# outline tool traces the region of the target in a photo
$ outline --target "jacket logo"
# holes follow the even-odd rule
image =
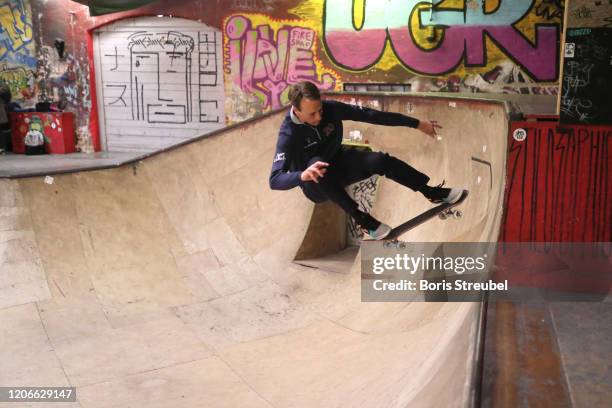
[[[323,130],[325,136],[329,136],[335,129],[335,127],[332,122],[326,125],[326,126]]]
[[[285,153],[283,152],[279,153],[277,153],[273,162],[274,163],[285,160]]]

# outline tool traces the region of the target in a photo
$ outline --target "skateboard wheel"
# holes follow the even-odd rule
[[[454,215],[454,218],[458,219],[462,217],[463,215],[462,211],[460,210],[456,210],[453,215]]]
[[[443,212],[438,215],[441,220],[446,220],[448,218],[448,214],[445,212]]]
[[[405,242],[402,242],[398,243],[398,245],[400,249],[404,249],[406,248],[406,244]]]
[[[390,247],[392,243],[387,241],[383,243],[383,248],[388,248]]]

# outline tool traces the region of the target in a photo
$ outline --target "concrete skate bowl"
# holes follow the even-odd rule
[[[3,366],[0,376],[2,386],[76,386],[79,401],[74,407],[178,406],[345,407],[463,406],[470,403],[480,307],[474,303],[361,303],[359,256],[337,260],[334,269],[301,266],[292,261],[302,248],[326,247],[325,234],[320,235],[321,244],[307,243],[315,206],[304,198],[298,188],[287,192],[269,190],[268,177],[282,111],[119,168],[55,175],[51,185],[40,177],[0,180],[2,193],[0,319]],[[374,147],[386,150],[432,176],[432,180],[470,188],[470,197],[463,207],[464,218],[456,222],[430,221],[401,238],[422,241],[488,241],[497,239],[501,212],[507,120],[504,105],[493,102],[442,99],[376,97],[381,107],[406,113],[406,105],[416,117],[438,119],[445,128],[439,142],[406,128],[388,128],[346,122],[345,131],[359,128]],[[430,206],[421,196],[383,179],[377,194],[374,214],[394,226]],[[329,239],[329,246],[338,245],[341,233]]]

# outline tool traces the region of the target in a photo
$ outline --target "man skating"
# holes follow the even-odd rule
[[[357,222],[373,239],[382,239],[388,235],[392,228],[358,209],[358,205],[346,192],[345,187],[375,174],[382,175],[422,194],[433,203],[453,203],[460,199],[463,189],[428,186],[429,177],[402,161],[386,153],[342,149],[342,120],[349,120],[389,126],[405,126],[415,128],[434,138],[439,127],[435,122],[423,121],[394,112],[384,112],[368,108],[354,106],[335,101],[322,101],[317,86],[310,82],[304,81],[293,85],[289,92],[291,107],[281,125],[270,177],[270,188],[278,190],[286,190],[299,186],[307,198],[316,203],[330,200],[337,204]]]

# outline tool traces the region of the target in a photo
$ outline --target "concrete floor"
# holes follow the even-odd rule
[[[315,207],[296,189],[286,192],[269,190],[268,177],[282,112],[123,167],[55,175],[52,185],[44,182],[42,175],[15,179],[0,179],[0,300],[0,383],[4,386],[76,386],[78,402],[54,405],[86,408],[109,407],[442,407],[465,406],[471,399],[475,349],[480,303],[361,303],[359,254],[334,258],[333,270],[292,263],[303,243]],[[472,192],[463,206],[464,218],[459,222],[432,220],[402,237],[414,241],[496,241],[499,230],[504,181],[507,122],[505,107],[498,103],[411,97],[385,100],[391,110],[405,112],[409,101],[415,117],[438,120],[443,126],[441,142],[409,129],[346,122],[344,131],[360,130],[375,148],[389,152],[431,175],[432,181],[467,187]],[[388,180],[381,181],[373,214],[393,226],[431,206],[424,198]],[[334,245],[329,238],[318,245]]]
[[[612,304],[605,302],[524,302],[518,303],[494,302],[489,305],[487,316],[483,382],[481,408],[509,407],[607,407],[612,396],[612,361],[609,357],[612,352]]]

